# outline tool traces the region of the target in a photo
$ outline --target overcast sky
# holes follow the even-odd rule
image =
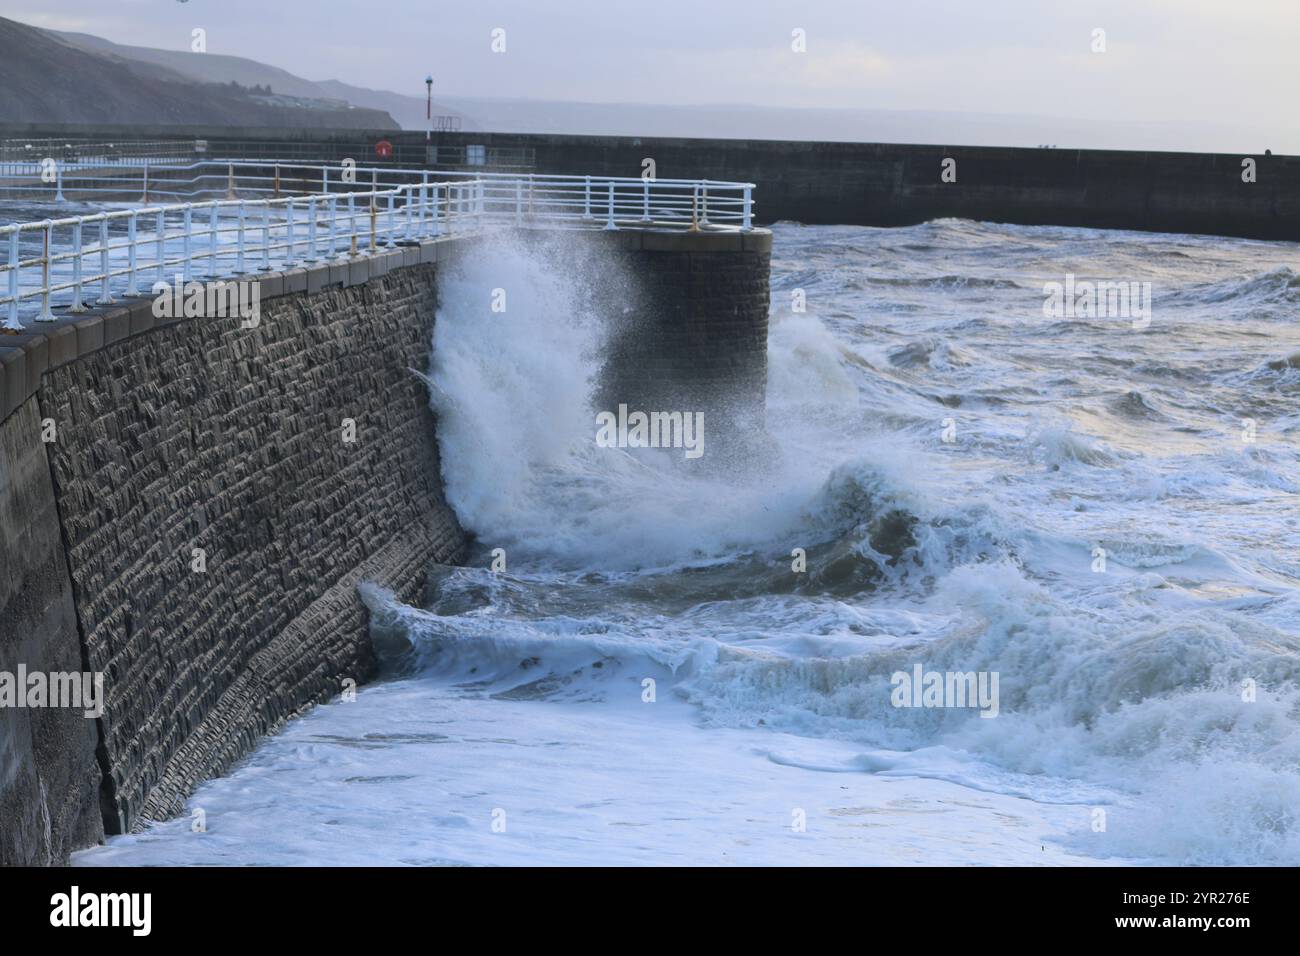
[[[1300,121],[1300,0],[801,0],[792,3],[773,0],[475,0],[470,4],[419,0],[0,0],[2,14],[34,25],[93,33],[121,43],[187,50],[194,27],[206,29],[208,52],[248,56],[314,80],[330,79],[421,95],[425,73],[431,70],[443,95],[519,97],[606,102],[844,107],[1042,114],[1088,119],[1235,122],[1292,128]],[[806,53],[792,51],[792,30],[806,31]],[[490,50],[494,28],[505,30],[505,53]],[[1106,52],[1092,53],[1096,28],[1105,29]]]

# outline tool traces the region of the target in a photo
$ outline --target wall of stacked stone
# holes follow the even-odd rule
[[[0,617],[0,670],[86,670],[105,673],[106,707],[98,722],[64,710],[0,710],[6,768],[0,778],[0,862],[57,862],[98,838],[100,815],[109,833],[175,814],[198,783],[220,773],[288,717],[371,676],[374,660],[356,584],[370,580],[418,602],[430,563],[459,561],[467,539],[443,497],[434,419],[424,383],[436,304],[436,258],[454,251],[445,243],[396,251],[377,260],[268,277],[258,327],[241,329],[239,317],[155,321],[150,299],[0,341],[35,365],[16,370],[35,391],[0,427],[0,513],[5,532]],[[42,426],[53,425],[55,440],[42,443]],[[72,348],[49,347],[64,338],[73,329]]]

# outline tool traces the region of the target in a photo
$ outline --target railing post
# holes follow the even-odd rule
[[[586,220],[592,220],[591,201],[591,178],[589,175],[584,177],[584,211],[583,218]]]
[[[192,280],[192,205],[187,203],[184,207],[182,252],[183,256],[182,270],[183,274],[183,281],[187,283]]]
[[[156,215],[156,237],[158,258],[156,276],[156,282],[164,282],[165,262],[165,236],[166,226],[164,210],[159,210]]]
[[[50,282],[51,264],[50,259],[52,222],[46,219],[43,223],[42,291],[41,302],[41,310],[36,321],[55,321],[50,308]]]
[[[396,197],[395,192],[390,191],[388,195],[387,218],[387,225],[385,242],[385,246],[391,248],[395,243],[394,234],[396,230],[395,205]]]
[[[274,198],[280,198],[280,169],[278,164],[275,164],[274,169]]]
[[[331,194],[327,200],[329,220],[329,242],[327,260],[334,260],[338,258],[337,251],[337,197]]]
[[[428,170],[423,170],[421,175],[420,196],[420,216],[418,234],[422,236],[428,235],[428,228],[427,224],[428,216],[428,208],[427,204],[429,197],[429,175]]]
[[[369,206],[369,214],[370,234],[369,251],[372,255],[377,253],[377,215],[376,198],[372,191]]]
[[[607,222],[605,228],[606,231],[613,231],[617,229],[614,217],[614,196],[615,190],[614,181],[611,179],[608,183],[608,207]]]
[[[413,238],[414,234],[412,201],[414,196],[414,187],[409,186],[405,188],[406,210],[406,228],[404,238],[409,241]]]
[[[440,236],[442,232],[440,217],[441,200],[440,196],[442,188],[442,184],[434,183],[432,189],[433,203],[431,213],[431,222],[430,235],[434,237]]]
[[[329,193],[329,168],[327,164],[322,167],[322,193],[327,194]]]
[[[349,241],[350,256],[355,257],[357,253],[357,225],[355,199],[355,194],[349,190],[347,197],[348,201],[349,229]]]
[[[264,200],[262,222],[263,239],[262,252],[262,264],[259,271],[267,272],[271,271],[270,257],[271,235],[270,212],[270,202]]]
[[[18,318],[20,231],[16,224],[10,235],[9,250],[8,290],[10,297],[6,327],[12,329],[18,329],[22,328]]]
[[[701,187],[702,197],[700,223],[703,225],[708,225],[708,188],[706,184]]]
[[[307,213],[308,217],[308,254],[305,261],[309,263],[318,262],[319,258],[316,254],[317,225],[316,208],[316,197],[312,196],[308,201]]]
[[[217,266],[218,258],[218,247],[219,207],[215,202],[210,208],[209,227],[209,264],[208,275],[213,276],[218,274]]]
[[[148,204],[149,170],[149,163],[147,159],[143,163],[142,178],[142,193],[140,201],[141,204]]]
[[[742,227],[743,231],[752,231],[752,187],[747,186],[744,188],[743,205],[743,223]]]
[[[84,217],[78,217],[73,226],[73,302],[69,310],[73,313],[80,313],[87,310],[83,302],[83,287],[82,283],[83,263],[83,231]]]
[[[231,200],[236,199],[235,190],[235,177],[233,163],[229,163],[228,166],[228,183],[227,198]]]
[[[294,212],[294,199],[289,197],[286,207],[286,239],[287,245],[285,267],[291,267],[296,265],[295,251],[296,239]]]
[[[108,220],[106,216],[100,220],[100,250],[101,284],[101,292],[96,304],[110,304],[115,301],[111,295],[110,282],[110,252],[108,244]]]
[[[642,222],[649,222],[651,218],[650,213],[650,181],[647,179],[643,181],[643,211]]]
[[[516,178],[515,224],[518,226],[522,225],[522,181]]]
[[[238,219],[237,242],[236,275],[245,275],[246,269],[246,202],[241,199],[237,210]]]
[[[124,295],[129,296],[139,296],[137,277],[138,256],[137,243],[137,213],[133,210],[128,217],[128,283]]]
[[[63,192],[63,167],[61,162],[56,162],[56,191],[55,202],[60,203],[64,202],[65,198]]]

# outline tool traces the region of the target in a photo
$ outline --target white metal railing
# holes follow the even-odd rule
[[[483,186],[474,180],[454,183],[431,183],[344,194],[293,196],[276,199],[234,199],[137,208],[0,227],[0,244],[5,264],[0,266],[0,302],[6,328],[19,329],[25,301],[35,304],[35,321],[53,321],[55,306],[74,314],[86,311],[88,299],[96,305],[112,304],[119,296],[138,296],[154,284],[179,276],[183,282],[348,260],[362,254],[374,254],[414,240],[475,231],[481,218]]]
[[[85,311],[89,295],[97,306],[140,293],[142,282],[169,280],[169,269],[188,283],[198,276],[215,278],[374,254],[402,242],[481,230],[491,225],[614,230],[629,227],[685,230],[746,231],[752,227],[753,184],[714,181],[508,174],[458,174],[417,169],[245,160],[207,160],[194,163],[105,169],[83,166],[60,167],[56,184],[39,183],[46,197],[66,201],[65,190],[105,198],[131,196],[131,208],[0,226],[0,315],[6,328],[23,328],[22,317],[52,322],[55,310]],[[189,199],[157,206],[157,199]],[[7,182],[0,171],[0,191]]]
[[[39,176],[43,163],[54,163],[68,167],[96,165],[102,167],[192,161],[202,142],[193,140],[92,142],[83,140],[45,139],[0,139],[0,179],[35,174]]]

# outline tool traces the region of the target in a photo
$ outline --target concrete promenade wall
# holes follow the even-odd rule
[[[0,865],[65,863],[69,851],[178,813],[197,784],[220,773],[293,715],[373,676],[375,660],[357,584],[371,581],[419,603],[430,565],[462,561],[469,542],[443,495],[436,425],[420,373],[427,368],[441,274],[480,251],[471,238],[413,244],[372,257],[260,277],[261,313],[257,327],[241,328],[239,318],[156,319],[151,298],[133,299],[0,338],[0,672],[103,672],[106,691],[104,714],[96,720],[69,709],[0,707]],[[761,409],[765,389],[770,233],[669,235],[628,231],[564,234],[557,243],[592,242],[622,261],[637,280],[624,321],[628,349],[610,353],[607,370],[618,400],[651,410],[730,390],[744,407]],[[345,441],[346,421],[355,422],[355,441]]]
[[[472,144],[534,150],[536,173],[641,176],[643,158],[654,158],[658,177],[704,178],[755,182],[757,222],[792,221],[896,227],[948,216],[1022,224],[1043,224],[1300,240],[1300,157],[1258,153],[1250,155],[1072,149],[1030,149],[934,145],[435,132],[434,144],[453,146]],[[159,126],[146,128],[66,127],[0,127],[9,135],[83,135],[124,138],[179,136],[208,139],[210,155],[220,155],[237,143],[277,141],[293,156],[306,151],[320,160],[374,162],[373,144],[383,137],[396,144],[395,161],[418,165],[424,158],[424,132],[295,130],[269,134],[266,130]],[[957,182],[941,181],[941,164],[946,157],[957,160]],[[1242,182],[1242,161],[1248,157],[1256,162],[1256,182]]]

